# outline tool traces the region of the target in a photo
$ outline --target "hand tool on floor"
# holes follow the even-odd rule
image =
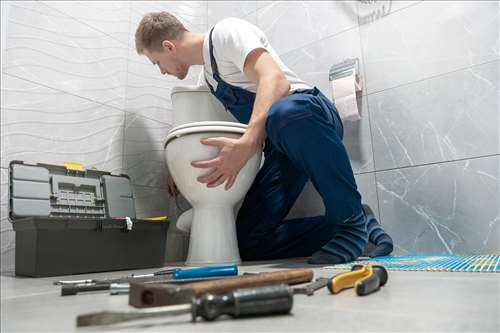
[[[120,282],[111,283],[87,284],[65,285],[61,286],[61,296],[75,295],[81,292],[104,291],[110,290],[109,291],[111,295],[128,294],[131,282],[143,284],[158,284],[179,285],[205,281],[216,280],[228,278],[228,276],[222,276],[218,277],[195,278],[183,279],[160,279],[156,277],[154,278],[135,278],[130,281],[124,280]]]
[[[109,290],[113,294],[117,294],[113,291],[119,290],[122,295],[125,290],[123,284],[128,284],[132,282],[141,283],[184,283],[201,281],[206,279],[219,278],[237,275],[238,271],[237,265],[225,265],[221,266],[210,266],[198,268],[182,269],[170,269],[157,272],[151,274],[133,275],[126,277],[115,279],[94,280],[90,283],[66,283],[70,281],[58,281],[62,283],[61,294],[63,296],[74,295],[80,292],[96,291],[101,290]],[[172,274],[172,279],[165,279],[163,275]],[[115,288],[116,284],[121,284],[121,288]]]
[[[330,279],[321,277],[322,278],[318,278],[313,282],[305,286],[301,287],[301,286],[293,288],[294,295],[295,294],[304,294],[308,296],[312,296],[316,290],[326,287]]]
[[[332,294],[337,294],[342,290],[347,288],[354,287],[357,295],[362,296],[367,295],[377,290],[382,286],[386,284],[388,279],[388,275],[386,270],[383,266],[377,265],[354,265],[351,271],[338,274],[328,281],[327,287]]]
[[[314,273],[312,269],[307,268],[303,269],[294,269],[271,272],[267,272],[251,275],[245,275],[234,277],[228,277],[224,279],[191,283],[182,285],[162,284],[149,284],[131,283],[129,295],[129,304],[135,307],[141,308],[146,307],[153,307],[185,303],[189,299],[193,297],[199,297],[207,293],[219,294],[241,288],[254,287],[285,283],[286,284],[297,284],[312,281]]]
[[[196,278],[218,276],[229,276],[238,275],[238,265],[231,265],[209,266],[204,267],[183,269],[179,268],[172,268],[145,274],[133,274],[123,277],[111,279],[95,279],[73,280],[63,280],[55,281],[53,285],[87,284],[85,283],[119,283],[121,280],[133,278],[142,278],[167,275],[172,275],[172,279],[181,279]]]
[[[206,294],[199,298],[193,298],[184,304],[129,311],[109,311],[99,312],[81,315],[77,317],[77,326],[108,325],[121,322],[146,318],[191,313],[193,322],[200,316],[209,321],[216,319],[219,315],[229,315],[233,317],[237,317],[260,316],[278,314],[286,314],[290,312],[293,306],[293,292],[286,284],[269,286],[254,288],[238,289],[222,295]]]

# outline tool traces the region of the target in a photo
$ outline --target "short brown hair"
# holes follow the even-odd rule
[[[135,35],[136,49],[138,54],[142,54],[144,50],[153,50],[157,51],[161,49],[161,43],[165,40],[174,40],[179,39],[182,35],[187,30],[181,22],[173,15],[167,12],[153,12],[145,15],[140,22],[136,31]]]

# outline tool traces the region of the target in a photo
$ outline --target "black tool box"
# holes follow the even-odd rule
[[[15,269],[16,275],[39,277],[116,270],[161,267],[164,263],[164,257],[167,231],[169,223],[166,219],[136,219],[135,205],[130,180],[125,174],[115,175],[108,172],[86,169],[76,163],[67,163],[63,166],[44,164],[30,164],[19,161],[12,161],[9,166],[9,217],[13,225],[16,240],[15,255]]]

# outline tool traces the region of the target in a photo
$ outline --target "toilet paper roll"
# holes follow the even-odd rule
[[[355,121],[361,119],[357,104],[356,97],[356,91],[361,90],[361,87],[358,83],[356,77],[356,73],[354,70],[351,75],[336,79],[331,82],[333,93],[333,98],[341,119],[348,121]]]

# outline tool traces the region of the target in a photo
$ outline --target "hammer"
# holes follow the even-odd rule
[[[257,287],[278,284],[297,284],[312,281],[314,273],[312,269],[304,268],[306,269],[295,269],[272,272],[267,272],[251,275],[246,275],[226,278],[218,280],[214,280],[191,283],[182,285],[164,284],[154,284],[130,283],[129,300],[129,304],[137,308],[153,307],[189,303],[193,298],[201,296],[208,293],[217,294],[226,293],[241,288]]]

